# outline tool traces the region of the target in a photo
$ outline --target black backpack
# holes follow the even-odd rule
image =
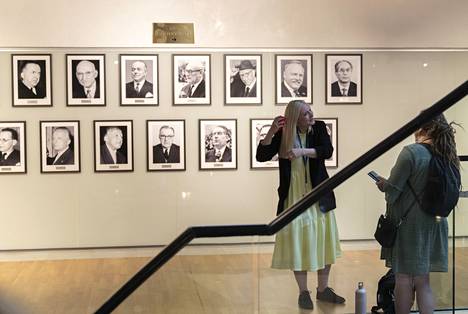
[[[391,268],[383,277],[381,277],[378,283],[377,298],[377,306],[373,306],[371,310],[372,313],[395,314],[394,299],[395,276]]]
[[[427,144],[421,144],[431,152],[432,157],[429,165],[428,176],[420,204],[422,209],[429,214],[435,216],[447,217],[455,207],[457,204],[461,187],[461,178],[459,169],[452,163],[433,152],[431,145]]]

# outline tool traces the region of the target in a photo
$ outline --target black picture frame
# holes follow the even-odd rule
[[[94,172],[132,172],[134,168],[133,131],[133,120],[93,120],[94,130]],[[115,153],[114,157],[106,145],[113,146]],[[115,143],[110,143],[108,142],[115,140]],[[105,134],[109,134],[108,138]]]
[[[53,105],[52,92],[52,54],[11,54],[12,72],[12,107],[50,107]]]
[[[186,171],[186,149],[185,120],[146,120],[146,135],[147,143],[146,147],[147,165],[147,171]],[[162,132],[169,132],[168,134],[175,137],[169,150],[167,158],[164,157],[163,150],[162,140],[160,136]]]
[[[237,169],[237,119],[199,119],[199,170],[233,170]],[[217,128],[219,128],[221,140],[226,142],[224,147],[222,149],[222,155],[218,157],[221,160],[216,160],[215,154],[216,154],[212,139],[213,133]]]
[[[172,54],[172,82],[173,106],[179,106],[184,105],[191,106],[204,105],[208,106],[211,105],[211,54],[195,54],[191,55],[183,54]],[[193,68],[196,75],[204,76],[193,89],[190,86],[187,67]]]
[[[272,126],[271,125],[274,119],[275,118],[251,118],[249,123],[250,127],[250,169],[263,169],[261,170],[270,169],[275,169],[279,168],[278,155],[277,155],[269,161],[265,162],[260,162],[256,161],[256,149],[261,139],[265,136],[269,129],[268,125]]]
[[[325,54],[325,63],[326,83],[325,88],[326,104],[363,104],[363,73],[362,68],[363,58],[363,54]],[[343,75],[345,80],[350,80],[349,85],[344,90],[347,94],[345,96],[341,95],[343,93],[339,84],[338,75]],[[336,72],[337,67],[341,68]],[[351,75],[346,74],[349,71]]]
[[[328,168],[337,168],[338,166],[338,154],[339,150],[338,143],[338,118],[334,117],[335,118],[316,118],[316,120],[318,120],[323,121],[326,125],[328,134],[329,134],[333,148],[334,148],[332,156],[328,159],[325,160],[325,166]]]
[[[120,66],[120,106],[159,106],[159,54],[119,54]],[[142,75],[145,81],[142,86],[138,86],[138,92],[136,91],[135,78],[136,75]],[[139,73],[144,69],[144,74]]]
[[[5,157],[0,154],[0,158],[4,157],[0,162],[0,175],[7,174],[27,174],[27,161],[26,128],[26,121],[0,121],[0,153],[9,153],[9,155]],[[13,148],[13,151],[9,151]]]
[[[57,120],[39,121],[40,135],[40,151],[41,173],[77,173],[81,172],[81,166],[80,133],[80,121],[76,120],[65,120],[59,121]]]
[[[313,54],[275,54],[275,97],[277,105],[284,105],[293,100],[302,100],[309,104],[313,104]]]
[[[224,89],[225,105],[262,105],[263,95],[263,77],[262,54],[224,54]],[[246,86],[246,84],[250,84],[251,86]]]
[[[106,106],[106,75],[105,54],[66,54],[66,72],[67,82],[66,86],[67,106],[76,107]],[[88,83],[92,84],[90,89],[86,89],[83,84],[88,84]],[[78,65],[82,66],[80,73],[77,72]],[[90,90],[90,98],[87,97],[86,90]]]

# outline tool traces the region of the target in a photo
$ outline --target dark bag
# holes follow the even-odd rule
[[[375,238],[381,246],[385,248],[389,248],[393,247],[396,237],[399,226],[401,224],[401,220],[399,224],[395,224],[390,218],[383,215],[380,215],[374,235]]]
[[[394,299],[395,276],[391,268],[383,277],[381,277],[378,283],[377,298],[377,306],[373,306],[371,310],[372,313],[395,314]]]
[[[458,201],[461,187],[461,178],[459,169],[452,163],[433,152],[431,145],[427,144],[421,144],[431,152],[432,157],[429,166],[427,181],[423,191],[422,198],[419,202],[422,210],[431,215],[436,216],[447,217],[455,207]]]

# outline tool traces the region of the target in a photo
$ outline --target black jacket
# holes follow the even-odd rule
[[[312,127],[312,131],[307,134],[307,148],[315,148],[317,154],[317,158],[309,158],[309,169],[313,188],[325,180],[329,178],[325,165],[325,159],[331,158],[333,151],[333,147],[329,136],[327,132],[325,122],[317,120]],[[284,202],[288,195],[291,177],[291,162],[287,159],[279,158],[279,168],[280,182],[278,190],[279,201],[277,208],[277,215],[281,213],[284,209]],[[274,136],[270,145],[263,145],[259,143],[256,154],[257,161],[262,162],[268,161],[279,152],[281,141],[282,132],[280,129]],[[334,193],[330,192],[318,200],[321,211],[326,212],[336,208],[336,202]]]

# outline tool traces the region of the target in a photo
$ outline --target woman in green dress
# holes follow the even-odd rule
[[[333,149],[325,123],[314,119],[310,106],[301,100],[294,100],[287,105],[284,116],[279,116],[275,118],[267,135],[258,145],[256,157],[259,162],[267,161],[279,154],[280,185],[278,189],[279,198],[277,214],[290,207],[302,198],[316,186],[328,178],[324,161],[332,156]],[[293,270],[299,289],[298,303],[301,308],[312,309],[313,305],[307,285],[307,271],[317,271],[318,277],[318,285],[316,295],[317,300],[334,303],[344,303],[345,299],[338,295],[328,286],[328,282],[331,266],[341,254],[338,231],[333,210],[336,206],[334,193],[330,192],[277,233],[271,267],[279,269],[288,269]]]
[[[397,222],[409,208],[409,213],[399,228],[394,246],[390,248],[382,248],[381,258],[385,260],[386,266],[393,269],[395,276],[395,306],[397,314],[406,314],[410,312],[416,294],[418,308],[421,314],[434,313],[434,303],[429,278],[429,272],[448,272],[448,227],[446,218],[432,216],[423,211],[410,188],[409,183],[418,197],[420,199],[426,183],[431,153],[422,143],[429,144],[432,151],[452,163],[459,169],[460,164],[456,150],[453,126],[447,123],[444,115],[440,115],[421,127],[415,134],[416,143],[404,147],[400,153],[388,179],[380,178],[376,183],[379,189],[384,192],[387,203],[387,215]]]

